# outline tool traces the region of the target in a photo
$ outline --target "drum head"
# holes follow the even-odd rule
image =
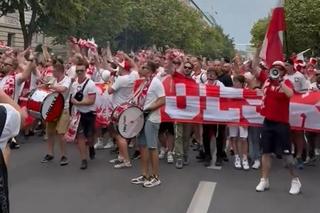
[[[144,117],[143,112],[140,108],[133,106],[131,107],[130,107],[124,111],[123,111],[119,117],[117,128],[120,135],[125,138],[129,139],[133,138],[138,135],[143,128],[144,124]]]

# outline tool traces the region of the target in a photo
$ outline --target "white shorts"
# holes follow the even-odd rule
[[[240,136],[240,138],[247,138],[248,136],[248,129],[247,127],[237,126],[229,126],[229,137],[235,138],[236,137]]]

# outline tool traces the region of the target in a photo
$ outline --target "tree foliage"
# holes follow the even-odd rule
[[[53,1],[49,0],[5,0],[0,2],[0,16],[5,15],[9,13],[18,12],[20,24],[21,26],[24,39],[24,44],[25,48],[31,44],[32,37],[36,32],[45,30],[44,28],[52,26],[52,23],[56,23],[57,26],[74,26],[77,22],[81,22],[84,12],[86,13],[85,0],[57,0]],[[27,12],[31,12],[31,20],[27,22],[25,14]]]
[[[300,52],[306,49],[311,48],[316,55],[320,55],[320,0],[294,0],[290,1],[286,1],[285,6],[286,18],[286,22],[287,28],[286,33],[287,35],[285,44],[287,44],[289,53],[294,52]],[[262,43],[267,26],[268,18],[266,18],[258,21],[253,27],[251,31],[252,38],[251,43],[256,46]]]
[[[67,37],[72,36],[84,38],[94,38],[98,45],[105,46],[107,41],[111,41],[113,48],[126,50],[128,51],[155,45],[159,47],[167,46],[180,48],[190,53],[201,55],[213,58],[226,56],[230,57],[234,52],[233,40],[223,33],[222,27],[216,26],[209,26],[202,18],[201,14],[196,10],[178,0],[68,0],[8,0],[0,2],[0,9],[3,15],[13,11],[18,11],[21,15],[25,11],[32,11],[32,17],[34,17],[28,25],[22,30],[26,32],[25,41],[26,46],[30,44],[32,36],[35,32],[40,31],[44,33],[48,36],[54,37],[58,43],[64,43]]]
[[[266,18],[260,19],[254,24],[251,30],[251,37],[252,35],[251,41],[251,45],[252,43],[254,47],[259,47],[262,43],[264,39],[267,28],[268,27],[269,19],[267,16]]]

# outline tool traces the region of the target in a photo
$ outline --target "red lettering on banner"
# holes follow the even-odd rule
[[[164,84],[166,95],[166,104],[161,110],[161,118],[163,122],[176,122],[199,123],[226,123],[250,126],[254,126],[261,125],[264,118],[260,113],[262,101],[262,93],[258,91],[246,89],[222,88],[206,85],[201,85],[191,82],[186,83],[182,81],[178,83],[171,80]],[[320,107],[318,103],[320,99],[320,92],[309,92],[303,95],[296,94],[290,101],[290,126],[294,129],[313,131],[320,131]]]

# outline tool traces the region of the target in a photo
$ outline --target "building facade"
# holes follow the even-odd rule
[[[23,49],[24,47],[24,41],[20,23],[19,20],[19,15],[16,11],[16,13],[12,13],[8,14],[5,16],[0,17],[0,41],[4,41],[8,47]],[[40,44],[45,44],[51,47],[52,47],[53,51],[59,54],[63,54],[64,50],[63,46],[59,46],[59,45],[52,46],[52,43],[53,39],[51,38],[46,37],[41,33],[35,33],[33,36],[32,43],[31,47],[32,46],[33,48]],[[31,12],[25,12],[25,17],[26,23],[29,23],[31,18]]]

